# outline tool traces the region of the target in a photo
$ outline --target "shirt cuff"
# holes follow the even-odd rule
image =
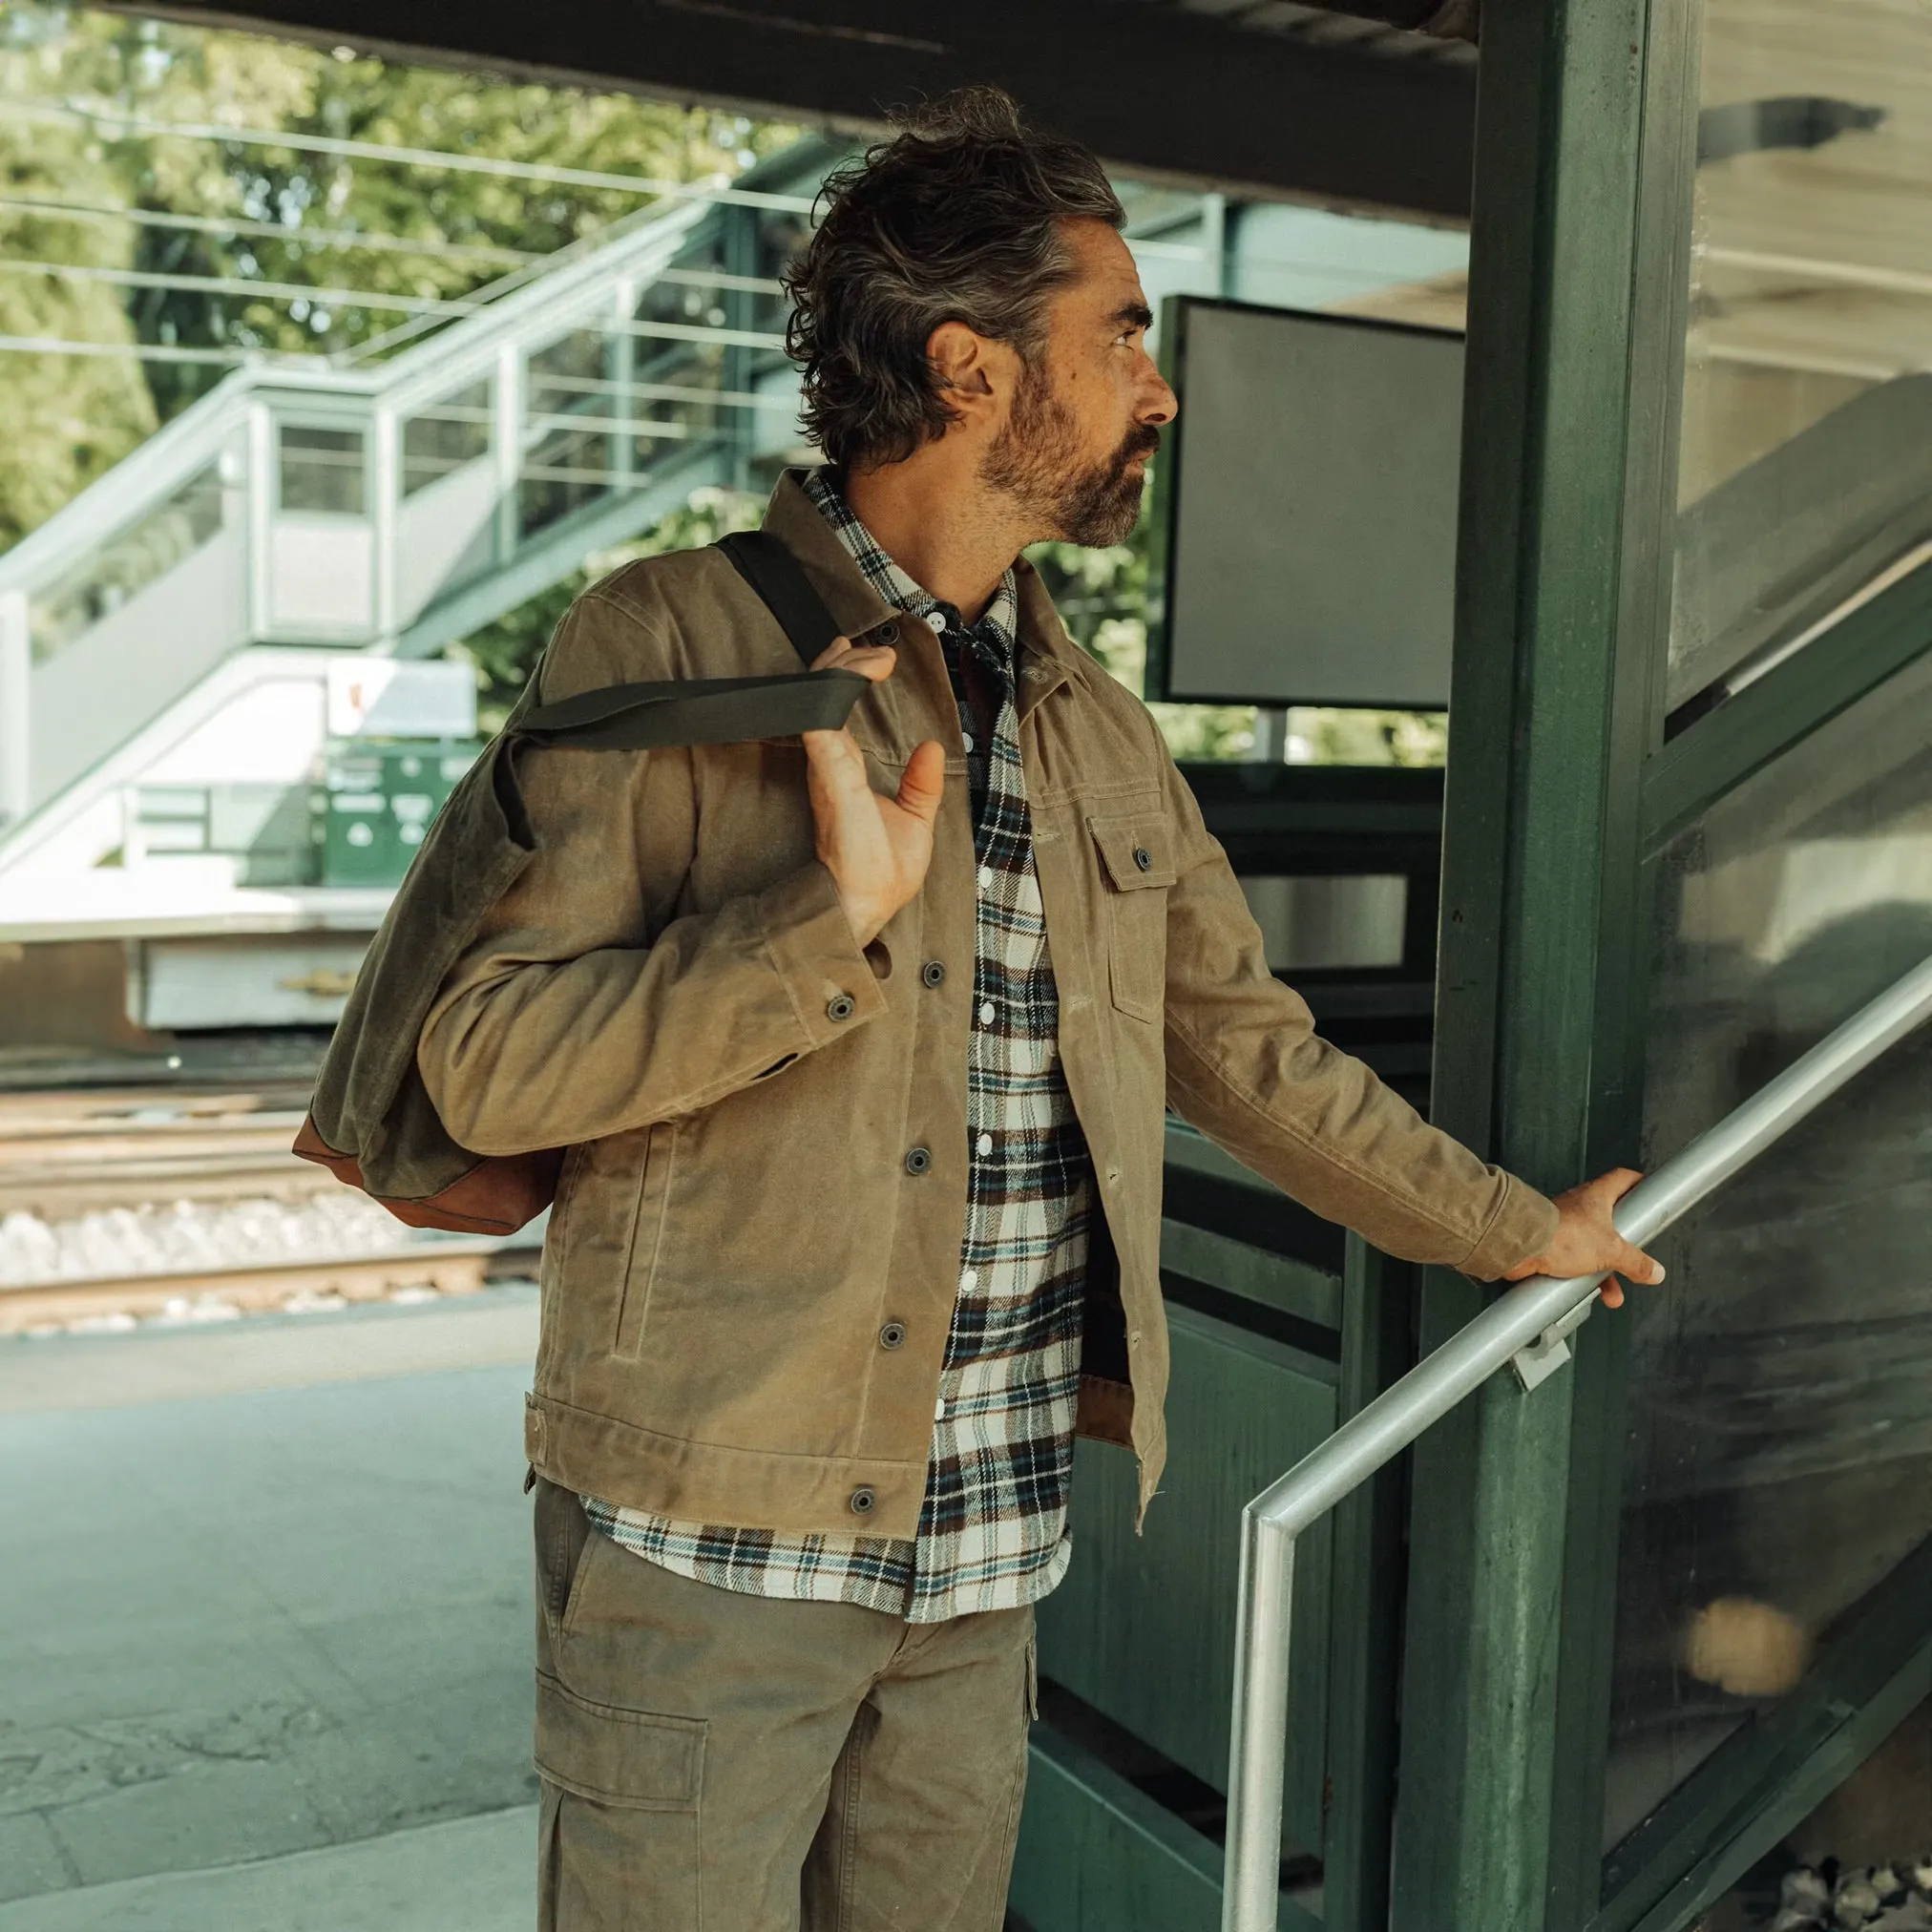
[[[856,943],[830,873],[823,864],[815,860],[758,894],[758,913],[765,945],[811,1049],[833,1042],[858,1025],[885,1012],[888,1004],[873,966]]]

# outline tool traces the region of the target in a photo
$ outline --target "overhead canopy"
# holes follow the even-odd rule
[[[457,61],[554,80],[620,85],[770,115],[874,125],[886,111],[976,81],[1005,85],[1040,121],[1083,140],[1115,168],[1253,191],[1458,220],[1469,213],[1475,95],[1474,48],[1404,29],[1475,10],[1427,0],[1358,0],[1369,19],[1272,0],[976,0],[968,7],[905,0],[235,0],[235,5],[124,5],[121,10],[323,39],[410,60]]]

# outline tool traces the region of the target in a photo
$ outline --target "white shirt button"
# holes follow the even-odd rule
[[[962,1292],[970,1292],[976,1289],[977,1284],[977,1270],[967,1268],[961,1271],[959,1286]]]
[[[924,620],[934,633],[943,633],[946,625],[946,620],[942,613],[936,609],[926,614]]]
[[[975,749],[975,741],[973,735],[969,732],[964,732],[962,736],[963,749],[970,754]]]
[[[978,869],[977,880],[980,891],[985,891],[991,888],[994,881],[994,873],[992,868],[983,865]]]
[[[993,1150],[993,1137],[987,1133],[980,1133],[976,1143],[976,1152],[982,1156],[989,1155]]]
[[[995,1003],[989,1000],[981,1003],[978,1012],[978,1018],[983,1024],[991,1024],[995,1018],[996,1010]]]
[[[944,1419],[947,1412],[947,1405],[943,1397],[936,1400],[935,1405],[934,1418],[935,1421]]]

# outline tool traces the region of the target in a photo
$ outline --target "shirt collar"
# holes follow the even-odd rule
[[[853,512],[834,481],[830,466],[805,472],[801,479],[806,494],[834,531],[873,589],[888,603],[924,620],[942,611],[965,632],[992,640],[1009,660],[1014,654],[1018,607],[1016,572],[1009,566],[983,616],[973,625],[965,625],[956,611],[918,585],[886,552]]]

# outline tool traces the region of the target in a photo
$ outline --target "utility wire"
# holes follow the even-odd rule
[[[22,197],[0,196],[0,209],[32,213],[52,219],[79,221],[128,222],[140,226],[268,240],[313,246],[470,259],[513,266],[543,259],[540,252],[486,244],[404,237],[353,230],[315,229],[260,220],[181,215],[148,209],[91,206]]]
[[[450,317],[467,315],[482,305],[477,303],[245,278],[128,269],[98,265],[0,259],[0,272],[44,274],[63,279],[105,283],[123,286],[201,291],[211,294],[229,294],[286,302],[301,301],[326,307],[388,308],[412,314]]]
[[[0,105],[0,118],[47,122],[78,120],[92,125],[123,127],[131,132],[383,160],[425,167],[664,198],[808,213],[814,203],[808,198],[601,171],[556,167],[502,158],[301,133],[210,124],[170,122],[72,102],[60,109]]]
[[[37,274],[126,286],[161,288],[254,297],[280,302],[306,302],[322,307],[389,308],[420,316],[461,317],[493,305],[481,301],[419,297],[241,278],[0,259],[0,273]],[[786,340],[781,334],[709,325],[649,320],[622,321],[595,314],[585,315],[577,326],[591,332],[782,350]]]
[[[118,357],[161,363],[229,367],[264,359],[259,351],[242,350],[193,349],[163,345],[150,345],[135,342],[120,344],[79,341],[64,338],[0,335],[0,351],[90,357]]]

